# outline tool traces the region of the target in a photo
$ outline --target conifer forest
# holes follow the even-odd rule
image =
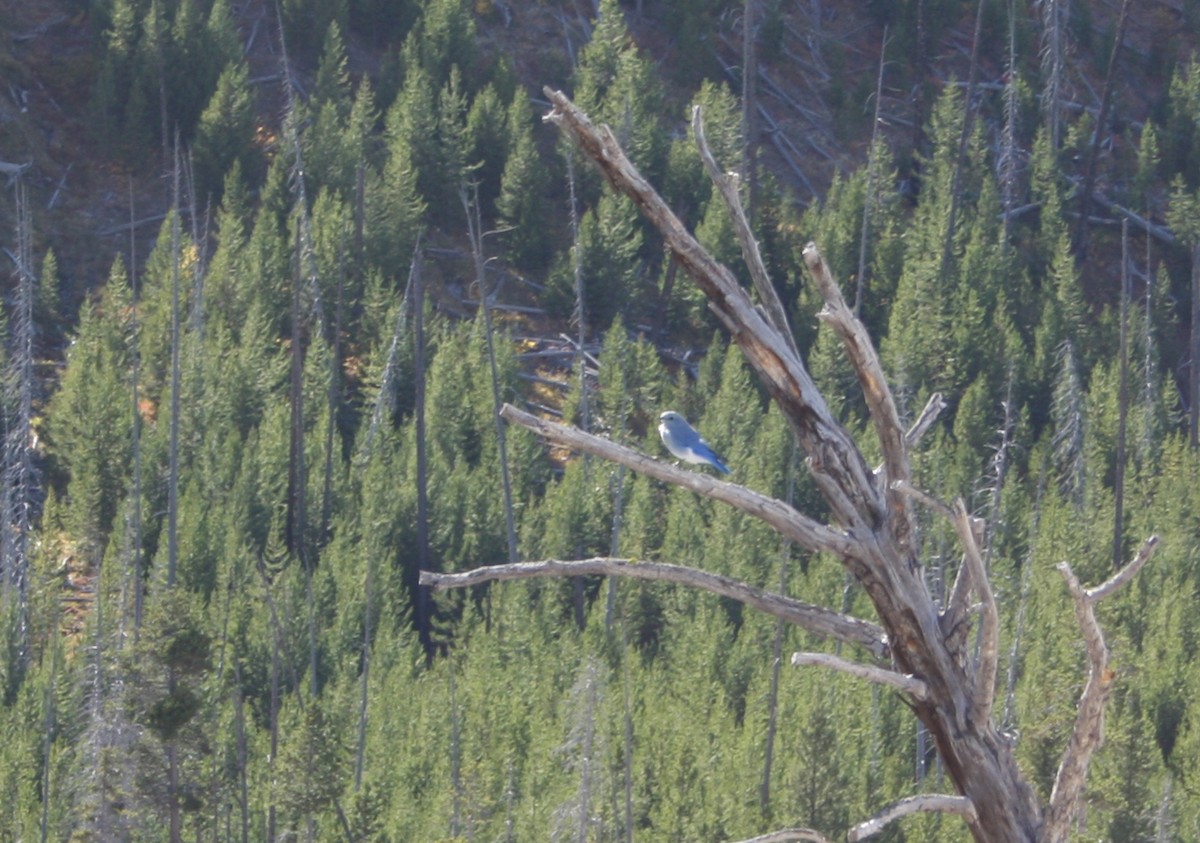
[[[517,843],[1188,842],[1200,841],[1200,1],[1186,0],[6,0],[0,13],[0,841]],[[659,440],[659,415],[671,409],[692,424],[733,473],[675,460]]]

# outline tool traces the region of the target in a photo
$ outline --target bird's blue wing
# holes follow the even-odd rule
[[[730,474],[731,470],[726,466],[721,458],[701,439],[695,445],[693,449],[698,455],[702,457],[711,465],[723,474]]]

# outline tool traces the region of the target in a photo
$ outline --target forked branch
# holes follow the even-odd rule
[[[825,301],[825,306],[819,315],[837,334],[858,378],[884,457],[887,483],[910,481],[910,470],[906,438],[893,397],[877,353],[865,327],[845,301],[840,289],[815,243],[809,242],[803,251],[805,263]],[[907,500],[896,491],[888,489],[889,514],[898,544],[906,550],[909,546],[914,526]]]
[[[835,520],[848,529],[859,527],[868,531],[886,517],[886,501],[852,436],[838,423],[804,365],[793,352],[791,343],[753,303],[732,272],[706,251],[630,161],[607,126],[597,126],[561,92],[548,87],[542,89],[555,108],[544,118],[556,124],[599,168],[602,174],[617,191],[629,197],[658,230],[677,261],[707,296],[712,309],[731,332],[732,337],[799,437],[817,482],[823,491],[836,489],[836,494],[826,495]]]
[[[745,604],[823,637],[864,647],[878,658],[886,658],[888,649],[882,629],[872,623],[761,589],[728,577],[678,565],[601,557],[576,561],[549,560],[490,566],[457,573],[420,572],[420,584],[439,590],[474,586],[488,581],[590,575],[612,575],[652,581],[670,582],[701,589]]]
[[[914,712],[932,735],[944,767],[960,796],[916,797],[901,802],[851,831],[849,839],[860,840],[912,811],[946,811],[963,816],[973,838],[981,843],[1063,839],[1099,736],[1106,692],[1112,677],[1091,604],[1126,581],[1150,554],[1147,548],[1129,571],[1089,593],[1067,576],[1088,645],[1091,674],[1080,705],[1080,718],[1064,756],[1048,819],[1033,789],[1014,759],[1010,739],[998,731],[990,715],[994,668],[995,606],[979,551],[983,538],[961,505],[949,513],[964,543],[963,577],[950,613],[939,616],[911,539],[911,499],[907,453],[941,406],[932,400],[915,426],[904,433],[875,352],[860,323],[845,315],[845,302],[814,247],[805,256],[827,303],[823,316],[838,330],[863,388],[884,454],[882,471],[872,471],[849,431],[837,421],[798,355],[780,319],[755,304],[731,272],[707,253],[628,159],[608,127],[596,125],[561,92],[544,89],[554,108],[548,116],[597,166],[614,189],[631,198],[660,234],[679,266],[691,276],[798,437],[817,485],[839,529],[820,523],[789,506],[733,484],[721,482],[505,406],[501,414],[555,442],[612,460],[655,478],[730,504],[765,521],[798,545],[835,554],[861,586],[877,611],[895,673],[918,678],[925,686],[924,698],[909,694]],[[964,623],[944,625],[959,615],[966,620],[970,591],[981,595],[983,650],[977,671],[965,670]],[[716,181],[737,205],[732,183],[722,177]]]
[[[1104,708],[1115,675],[1109,666],[1109,651],[1093,609],[1094,603],[1113,592],[1127,581],[1148,561],[1159,541],[1158,536],[1151,536],[1145,542],[1133,561],[1102,585],[1090,590],[1083,588],[1067,562],[1062,562],[1057,567],[1065,580],[1085,642],[1089,666],[1088,677],[1079,702],[1076,721],[1057,774],[1045,820],[1042,839],[1047,843],[1064,843],[1069,839],[1071,821],[1080,800],[1092,756],[1103,742]]]

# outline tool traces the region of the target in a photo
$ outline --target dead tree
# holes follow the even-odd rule
[[[1012,738],[997,728],[993,715],[999,647],[999,621],[980,546],[986,533],[960,500],[948,506],[912,486],[908,454],[941,407],[934,401],[912,429],[904,431],[874,345],[846,302],[814,244],[803,252],[807,266],[826,303],[820,315],[838,334],[857,374],[884,458],[878,467],[871,466],[847,430],[835,419],[797,352],[779,302],[760,265],[752,273],[761,306],[697,242],[631,164],[607,127],[597,127],[559,91],[545,90],[554,107],[547,117],[590,157],[615,189],[631,197],[662,235],[674,257],[698,285],[792,427],[818,489],[828,503],[833,523],[822,523],[769,496],[673,466],[610,441],[506,406],[501,414],[553,443],[614,461],[640,473],[731,505],[768,523],[784,537],[805,548],[838,559],[872,601],[879,624],[774,594],[702,571],[675,566],[608,559],[519,563],[454,574],[421,573],[421,583],[437,588],[460,587],[494,579],[603,573],[683,583],[729,596],[833,640],[857,646],[858,661],[799,653],[792,661],[842,670],[900,693],[932,737],[955,794],[927,794],[902,800],[849,830],[848,839],[865,839],[891,822],[916,811],[939,811],[959,815],[979,843],[1055,843],[1066,840],[1094,751],[1101,742],[1105,702],[1113,679],[1108,652],[1092,606],[1130,579],[1150,557],[1158,538],[1148,539],[1135,559],[1106,583],[1090,590],[1081,587],[1067,563],[1060,564],[1087,647],[1088,676],[1049,802],[1043,806],[1014,759]],[[939,608],[928,588],[914,538],[915,506],[927,506],[952,521],[962,547],[963,563],[944,607]],[[754,263],[753,238],[742,230],[743,257]],[[730,205],[735,228],[746,224],[738,206]],[[969,630],[978,624],[978,657]],[[728,202],[736,203],[736,191],[721,190]]]

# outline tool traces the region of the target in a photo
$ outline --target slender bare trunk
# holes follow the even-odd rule
[[[494,413],[494,420],[498,451],[505,516],[508,562],[513,563],[519,559],[515,523],[511,476],[507,452],[506,427],[498,414],[504,403],[501,396],[490,303],[490,294],[486,279],[486,267],[477,186],[473,186],[470,198],[464,188],[460,196],[467,217],[469,237],[471,244],[484,324],[486,344],[489,362]]]
[[[177,146],[173,174],[173,208],[171,234],[172,252],[170,412],[169,437],[167,559],[166,585],[169,589],[174,586],[177,571],[178,551],[179,438],[179,427],[181,380],[181,344],[180,291],[181,249],[180,165]]]
[[[860,313],[865,288],[867,271],[867,246],[870,236],[871,214],[875,203],[877,146],[881,115],[886,50],[888,41],[888,30],[885,25],[881,41],[872,132],[867,165],[867,184],[864,198],[859,248],[858,267],[853,308],[856,315]]]
[[[1119,374],[1118,397],[1118,423],[1115,459],[1114,494],[1114,521],[1112,545],[1112,564],[1115,571],[1123,565],[1124,523],[1124,501],[1127,454],[1127,424],[1130,400],[1129,375],[1129,310],[1131,290],[1128,219],[1122,222],[1122,247],[1121,290],[1119,316]]]
[[[140,383],[139,318],[139,291],[136,258],[135,212],[133,198],[133,183],[131,175],[128,182],[130,206],[130,248],[129,271],[132,305],[131,309],[129,342],[130,346],[132,406],[131,411],[131,444],[133,460],[132,495],[132,514],[129,529],[132,541],[131,587],[133,594],[133,638],[135,645],[139,638],[143,612],[144,590],[144,573],[142,569],[142,485]]]
[[[590,407],[586,368],[587,363],[585,350],[587,317],[585,305],[580,233],[575,185],[576,181],[574,170],[574,150],[567,150],[565,154],[567,166],[569,212],[572,236],[572,257],[575,306],[573,317],[578,333],[576,352],[576,364],[578,368],[579,408],[579,426],[584,430],[590,430]],[[586,624],[584,582],[581,578],[573,578],[572,583],[572,603],[576,627],[582,630]],[[584,471],[590,471],[590,457],[584,456]],[[580,556],[584,553],[582,546],[577,546],[575,555]]]
[[[414,368],[414,422],[416,442],[417,470],[417,553],[419,570],[427,570],[430,563],[428,532],[428,479],[425,401],[426,374],[424,328],[424,285],[420,249],[413,258]],[[414,584],[417,629],[428,657],[433,655],[432,632],[432,604],[427,590]]]
[[[1193,448],[1200,446],[1200,239],[1192,246],[1192,278],[1189,350],[1190,354],[1189,375],[1189,412],[1188,416],[1190,443]]]
[[[757,78],[758,72],[757,49],[758,10],[755,0],[743,0],[742,89],[743,172],[747,186],[746,215],[752,226],[756,217],[759,188],[758,169],[757,104]]]

